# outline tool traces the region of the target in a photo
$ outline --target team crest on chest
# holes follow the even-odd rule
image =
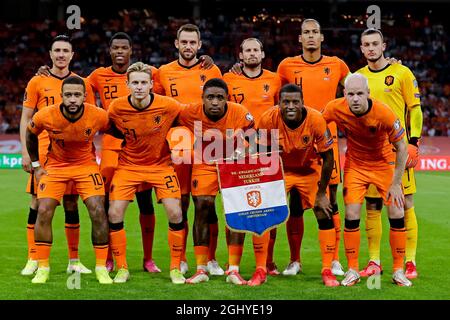
[[[270,88],[269,84],[264,84],[263,88],[265,92],[269,92]]]
[[[160,124],[162,120],[162,116],[160,115],[156,115],[154,118],[154,122],[157,126],[158,125]]]
[[[327,76],[330,75],[331,71],[329,67],[324,67],[324,72]]]
[[[386,76],[384,82],[387,86],[391,86],[394,82],[394,77],[390,75],[388,76]]]
[[[200,74],[200,80],[204,83],[206,80],[206,75],[202,74]]]
[[[311,139],[309,135],[305,135],[302,137],[302,141],[304,145],[308,145]]]
[[[90,136],[92,132],[92,128],[86,128],[84,133],[86,137],[89,137]]]

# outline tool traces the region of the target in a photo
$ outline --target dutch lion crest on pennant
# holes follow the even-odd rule
[[[260,206],[262,201],[261,197],[261,193],[258,191],[251,191],[246,194],[247,198],[248,205],[249,205],[256,208],[256,207]]]

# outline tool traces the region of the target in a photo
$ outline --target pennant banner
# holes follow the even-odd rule
[[[249,232],[261,235],[267,230],[285,222],[289,216],[281,161],[280,157],[274,157],[275,163],[272,161],[267,164],[263,164],[258,156],[252,156],[251,162],[247,157],[244,163],[235,163],[226,162],[217,164],[217,167],[226,223],[231,230],[239,232]]]

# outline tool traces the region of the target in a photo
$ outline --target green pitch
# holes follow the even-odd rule
[[[20,271],[25,264],[27,257],[26,226],[28,213],[29,196],[24,193],[27,176],[22,170],[0,170],[0,193],[2,197],[0,211],[0,267],[0,299],[92,299],[145,299],[170,300],[209,299],[213,300],[234,299],[294,300],[301,299],[361,299],[365,300],[384,299],[450,299],[450,276],[448,271],[450,264],[450,225],[448,216],[450,179],[450,173],[432,173],[422,172],[417,174],[418,193],[415,199],[419,228],[419,240],[417,257],[419,277],[411,288],[402,288],[391,284],[391,259],[388,234],[388,225],[386,215],[383,220],[382,259],[385,272],[381,278],[380,289],[369,289],[365,280],[354,287],[327,288],[322,284],[320,274],[320,257],[316,222],[311,211],[305,212],[305,233],[302,246],[303,273],[293,277],[269,277],[268,282],[260,287],[238,287],[225,282],[225,276],[211,277],[209,282],[196,285],[174,285],[170,282],[168,269],[169,261],[167,238],[167,221],[161,205],[156,205],[156,225],[154,247],[154,259],[163,272],[159,274],[144,273],[142,269],[142,248],[137,206],[133,202],[127,211],[125,223],[128,245],[127,257],[132,279],[126,284],[100,285],[93,274],[81,276],[80,289],[68,289],[66,270],[68,258],[64,229],[64,212],[58,207],[53,223],[54,240],[51,255],[51,274],[49,282],[44,285],[32,285],[30,277],[21,276]],[[81,232],[80,239],[80,258],[85,265],[93,269],[95,261],[93,249],[90,240],[90,221],[84,206],[80,203]],[[289,261],[289,251],[284,226],[280,226],[275,249],[275,260],[281,272]],[[250,278],[254,270],[254,259],[250,237],[248,235],[241,265],[241,274],[246,279]],[[218,202],[219,224],[219,241],[216,258],[223,267],[227,261],[223,219],[220,206]],[[367,243],[364,230],[364,218],[361,223],[362,236],[359,266],[364,266],[367,258]],[[192,275],[195,265],[192,242],[192,232],[188,239],[188,261],[190,269],[188,276]],[[341,262],[346,267],[346,261],[341,241],[340,254]],[[189,215],[192,230],[193,209],[191,204]],[[340,200],[341,211],[344,206]]]

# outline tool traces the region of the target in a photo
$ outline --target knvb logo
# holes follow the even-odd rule
[[[246,194],[247,198],[248,205],[253,207],[255,208],[261,205],[262,202],[261,195],[260,191],[251,191]]]

